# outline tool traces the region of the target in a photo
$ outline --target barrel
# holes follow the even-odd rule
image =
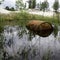
[[[53,27],[51,23],[43,21],[37,20],[33,20],[29,21],[26,25],[26,28],[30,31],[42,37],[46,37],[50,35],[53,31]]]

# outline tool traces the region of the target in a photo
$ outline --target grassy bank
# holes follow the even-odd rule
[[[43,16],[30,14],[26,12],[20,11],[22,12],[17,13],[13,12],[15,13],[5,14],[0,14],[0,26],[11,25],[24,25],[24,27],[26,23],[31,20],[40,20],[50,22],[50,23],[59,25],[58,19],[56,17],[52,18],[54,17],[45,17]]]

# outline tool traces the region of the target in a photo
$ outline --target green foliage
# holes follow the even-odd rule
[[[54,31],[53,29],[54,37],[56,37],[58,33],[58,26],[56,25],[54,25]]]
[[[3,32],[4,28],[5,27],[0,26],[0,34]]]
[[[59,2],[60,1],[56,0],[55,1],[53,5],[53,8],[57,18],[59,24],[60,21],[59,20],[59,11],[58,13],[59,6]]]
[[[40,10],[44,10],[43,11],[47,10],[48,6],[49,8],[49,3],[46,1],[45,1],[41,3],[40,6]]]
[[[31,8],[31,0],[29,0],[29,8]]]
[[[37,4],[37,8],[40,8],[40,4],[38,2]]]
[[[0,4],[3,4],[1,3],[5,0],[0,0]]]
[[[26,7],[26,2],[24,5],[24,10]]]
[[[0,3],[1,5],[1,0]]]
[[[29,8],[35,8],[36,4],[36,0],[29,0]]]
[[[46,54],[45,52],[44,56],[43,54],[42,60],[51,60],[51,57],[52,53],[49,49]]]
[[[9,10],[9,7],[7,6],[4,8],[7,10]]]
[[[14,7],[9,8],[7,5],[5,8],[6,10],[15,11]]]
[[[36,0],[33,0],[33,4],[32,8],[35,8],[36,4]]]
[[[16,3],[16,9],[18,10],[19,9],[23,9],[24,7],[23,1],[21,0],[17,0]]]
[[[3,37],[2,33],[4,29],[1,25],[0,27],[0,60],[2,60],[3,56],[3,51],[4,51],[3,47],[4,41],[3,42],[4,37]]]
[[[15,11],[14,7],[12,7],[11,6],[10,11]]]
[[[59,7],[59,3],[58,0],[56,1],[55,1],[53,5],[53,9],[54,9],[56,13]]]
[[[43,19],[43,16],[30,14],[24,11],[22,11],[18,13],[14,12],[9,14],[0,14],[0,24],[1,26],[8,25],[17,25],[15,24],[20,25],[24,25],[30,20],[41,20],[49,22],[55,24],[59,25],[58,22],[57,16],[56,18],[55,16],[53,20],[53,17],[44,17]]]

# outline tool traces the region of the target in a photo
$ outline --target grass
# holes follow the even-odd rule
[[[50,22],[50,23],[59,25],[57,17],[52,18],[54,17],[45,17],[43,16],[30,14],[26,12],[20,11],[22,12],[17,13],[15,12],[8,14],[0,14],[0,26],[11,25],[24,25],[25,26],[28,21],[33,20],[40,20]]]

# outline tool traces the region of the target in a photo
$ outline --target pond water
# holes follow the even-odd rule
[[[25,27],[17,26],[5,26],[4,28],[4,32],[2,34],[4,38],[3,39],[4,42],[3,47],[4,51],[3,49],[4,53],[3,51],[3,58],[4,56],[3,60],[5,59],[6,60],[60,60],[60,32],[59,30],[56,37],[54,37],[54,33],[50,34],[50,36],[46,37],[44,37],[44,38],[37,35],[35,35],[27,30]]]

